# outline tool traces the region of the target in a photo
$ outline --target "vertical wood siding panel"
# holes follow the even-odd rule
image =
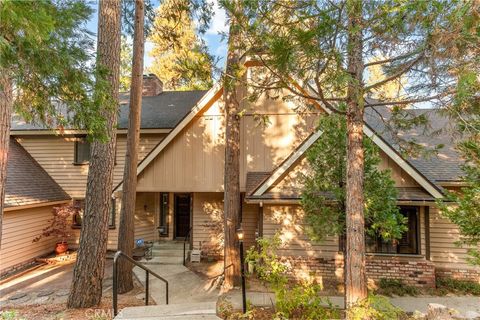
[[[74,138],[49,135],[42,136],[27,136],[19,137],[18,141],[61,187],[73,198],[84,198],[85,194],[88,169],[88,165],[74,165]],[[126,150],[126,135],[119,135],[118,138],[116,162],[114,170],[114,187],[122,180],[124,166],[124,157]],[[164,138],[165,134],[149,134],[141,136],[139,155],[139,160],[143,159],[154,146]]]
[[[153,177],[153,183],[148,179],[142,179],[138,187],[139,191],[149,191],[168,190],[174,192],[221,192],[223,188],[224,144],[224,121],[223,110],[220,106],[222,102],[217,102],[194,118],[162,151],[163,156],[158,156],[150,165],[145,168],[143,175]],[[281,163],[314,129],[316,115],[304,115],[295,113],[291,104],[278,100],[261,99],[257,104],[248,106],[248,113],[241,118],[241,125],[243,129],[241,133],[241,190],[245,192],[245,177],[247,171],[270,171]],[[252,113],[267,115],[271,124],[261,125]],[[154,168],[158,167],[160,161],[168,173],[167,177],[158,175]],[[204,159],[204,163],[200,165],[195,164],[196,159]]]
[[[0,250],[0,274],[13,266],[24,263],[34,258],[53,252],[57,241],[55,237],[44,238],[38,242],[33,243],[32,240],[41,234],[42,230],[49,225],[48,221],[52,218],[52,210],[53,206],[46,206],[34,208],[4,212],[3,226],[4,230],[2,237],[2,246]]]
[[[430,207],[430,229],[431,259],[435,264],[443,267],[460,268],[472,268],[472,266],[467,263],[468,254],[467,253],[467,248],[463,247],[457,247],[454,243],[460,239],[459,234],[458,227],[442,216],[441,215],[437,207]]]
[[[338,251],[338,242],[337,237],[332,237],[328,236],[320,243],[315,243],[310,241],[304,230],[305,226],[303,222],[303,212],[299,206],[293,205],[276,206],[264,205],[264,225],[263,229],[264,237],[271,238],[278,233],[283,244],[280,253],[288,256],[311,257],[334,257]]]

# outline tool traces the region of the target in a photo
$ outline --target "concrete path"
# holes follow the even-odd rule
[[[115,319],[143,320],[152,319],[168,320],[181,319],[188,319],[195,320],[199,319],[212,320],[216,320],[221,319],[216,316],[216,303],[219,296],[219,290],[214,287],[212,281],[207,279],[202,278],[181,264],[148,264],[147,267],[167,280],[169,284],[169,305],[165,305],[166,301],[166,296],[165,283],[151,275],[149,282],[150,296],[157,304],[156,306],[134,307],[124,308]],[[135,266],[133,271],[138,280],[145,286],[145,271]]]
[[[435,303],[443,305],[450,309],[455,309],[461,314],[473,313],[474,312],[480,314],[480,297],[470,296],[448,296],[442,297],[424,296],[410,297],[399,297],[389,298],[392,303],[406,312],[413,312],[418,311],[424,313],[427,311],[428,304]],[[247,300],[251,302],[254,305],[259,306],[270,307],[274,305],[275,301],[275,297],[273,293],[263,292],[247,292]],[[232,304],[235,309],[241,309],[241,293],[239,290],[235,290],[226,295],[225,298]],[[343,307],[344,303],[343,297],[331,296],[327,297],[334,306]]]
[[[195,320],[199,319],[212,320],[216,320],[221,319],[216,316],[216,302],[198,302],[196,303],[188,303],[167,305],[161,305],[145,307],[134,307],[126,308],[119,313],[115,319],[143,320],[154,319],[164,320],[183,319],[188,319]]]
[[[219,295],[219,290],[213,287],[212,281],[203,279],[192,271],[182,265],[160,264],[146,266],[153,271],[166,279],[169,283],[169,304],[176,304],[188,302],[211,302],[216,301]],[[151,275],[149,284],[150,290],[150,295],[157,305],[165,304],[165,284]],[[135,266],[134,273],[139,280],[145,287],[145,271]]]

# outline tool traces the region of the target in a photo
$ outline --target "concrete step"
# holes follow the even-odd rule
[[[183,264],[183,255],[179,256],[156,256],[154,255],[152,259],[148,260],[144,259],[140,260],[141,263],[146,265],[165,264]]]
[[[184,252],[183,251],[183,246],[181,250],[177,249],[169,249],[161,248],[155,249],[155,248],[152,250],[153,256],[157,256],[174,257],[183,257]],[[187,248],[186,255],[188,254],[188,250]]]
[[[122,309],[120,313],[114,319],[126,319],[133,320],[140,319],[159,319],[163,320],[174,319],[190,319],[194,320],[201,319],[216,320],[221,319],[216,316],[216,302],[199,302],[195,303],[185,303],[165,305],[144,306],[136,307],[129,307]]]
[[[156,243],[153,245],[153,249],[156,250],[166,249],[179,250],[183,250],[183,241],[182,243],[172,242],[167,242],[163,243],[163,242],[161,243]],[[188,245],[187,246],[188,248]]]

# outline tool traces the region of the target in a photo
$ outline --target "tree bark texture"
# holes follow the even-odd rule
[[[7,167],[10,135],[11,117],[13,106],[13,89],[11,79],[9,78],[6,70],[0,70],[0,248],[1,246],[2,230],[3,214],[5,198],[5,193],[7,174]]]
[[[111,203],[114,161],[116,144],[116,129],[118,105],[120,54],[120,22],[121,5],[119,0],[101,0],[99,6],[97,53],[97,63],[109,71],[108,79],[110,84],[109,92],[111,105],[103,107],[103,112],[106,122],[106,130],[109,138],[107,142],[94,141],[91,146],[91,155],[88,174],[85,207],[77,259],[74,269],[72,284],[66,307],[73,308],[85,308],[97,306],[101,300],[107,244],[109,216],[111,208]]]
[[[134,222],[136,195],[137,175],[138,149],[140,137],[140,130],[143,78],[144,35],[144,0],[135,0],[135,7],[134,37],[133,44],[132,76],[130,92],[130,99],[129,122],[127,138],[127,147],[123,179],[123,183],[122,204],[120,217],[118,249],[131,257],[133,253],[134,243]],[[133,289],[132,264],[124,259],[119,261],[118,268],[118,285],[119,293],[124,293]]]
[[[346,197],[346,231],[347,237],[346,241],[345,274],[346,307],[350,307],[367,297],[367,288],[365,268],[364,201],[363,187],[364,183],[363,114],[364,116],[363,87],[362,76],[364,71],[362,48],[362,3],[358,0],[352,0],[347,4],[348,16],[348,43],[349,47],[348,58],[348,71],[351,76],[347,94],[347,174]]]
[[[240,58],[238,47],[239,36],[235,27],[236,19],[232,14],[230,23],[228,52],[226,66],[226,74],[224,80],[224,91],[223,95],[225,106],[226,119],[225,148],[224,199],[224,259],[225,277],[223,285],[223,289],[227,291],[240,284],[240,275],[239,244],[236,232],[240,225],[241,198],[240,195],[240,173],[239,175],[240,163],[239,159],[240,153],[240,103],[239,90],[237,81]]]

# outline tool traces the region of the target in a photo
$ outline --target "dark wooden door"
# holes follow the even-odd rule
[[[190,194],[175,194],[175,237],[182,238],[186,237],[189,231],[190,227],[190,220],[191,202],[191,198]]]

